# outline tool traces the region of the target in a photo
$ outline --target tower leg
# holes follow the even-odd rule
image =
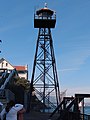
[[[60,101],[60,96],[59,85],[57,73],[56,66],[56,64],[54,52],[53,43],[51,35],[51,31],[50,28],[39,28],[38,38],[37,40],[35,56],[34,60],[32,76],[31,80],[30,95],[30,107],[32,103],[32,92],[36,94],[34,94],[36,97],[36,102],[38,98],[40,104],[37,104],[36,108],[40,110],[43,110],[44,113],[46,109],[51,110],[51,109],[53,110],[59,105]]]

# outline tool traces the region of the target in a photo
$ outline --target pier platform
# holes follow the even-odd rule
[[[24,115],[24,120],[49,120],[49,117],[51,113],[45,113],[34,111],[30,111],[32,112],[26,113]],[[53,119],[56,118],[57,114],[56,114]]]

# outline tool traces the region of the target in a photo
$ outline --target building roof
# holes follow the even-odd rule
[[[26,67],[27,66],[12,66],[17,69],[15,70],[27,70]]]
[[[1,64],[4,60],[5,61],[10,64],[12,67],[12,68],[16,68],[17,71],[21,70],[20,71],[28,70],[28,66],[27,65],[23,66],[25,65],[21,66],[23,65],[15,66],[12,65],[6,60],[7,59],[1,58],[0,61]]]
[[[2,58],[0,59],[0,63],[6,59]]]
[[[6,59],[2,58],[0,58],[0,62],[1,64],[4,60],[5,61],[13,68],[12,64],[7,61]]]

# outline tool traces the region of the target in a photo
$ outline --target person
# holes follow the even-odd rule
[[[24,107],[23,109],[21,109],[18,113],[18,120],[23,120],[24,118],[24,114],[26,111]]]
[[[0,112],[1,112],[3,107],[3,103],[1,101],[0,103]]]
[[[6,115],[6,120],[17,120],[17,115],[18,111],[20,111],[23,107],[23,105],[21,104],[14,104],[16,103],[12,100],[8,103],[7,104],[6,108],[4,108],[1,112],[0,117],[1,115],[1,120],[4,120],[4,116]]]

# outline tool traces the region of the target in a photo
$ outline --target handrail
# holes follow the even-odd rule
[[[15,74],[16,72],[17,74],[16,69],[13,69],[9,75],[8,78],[7,77],[4,83],[0,88],[1,89],[5,89],[5,87],[9,81]]]

